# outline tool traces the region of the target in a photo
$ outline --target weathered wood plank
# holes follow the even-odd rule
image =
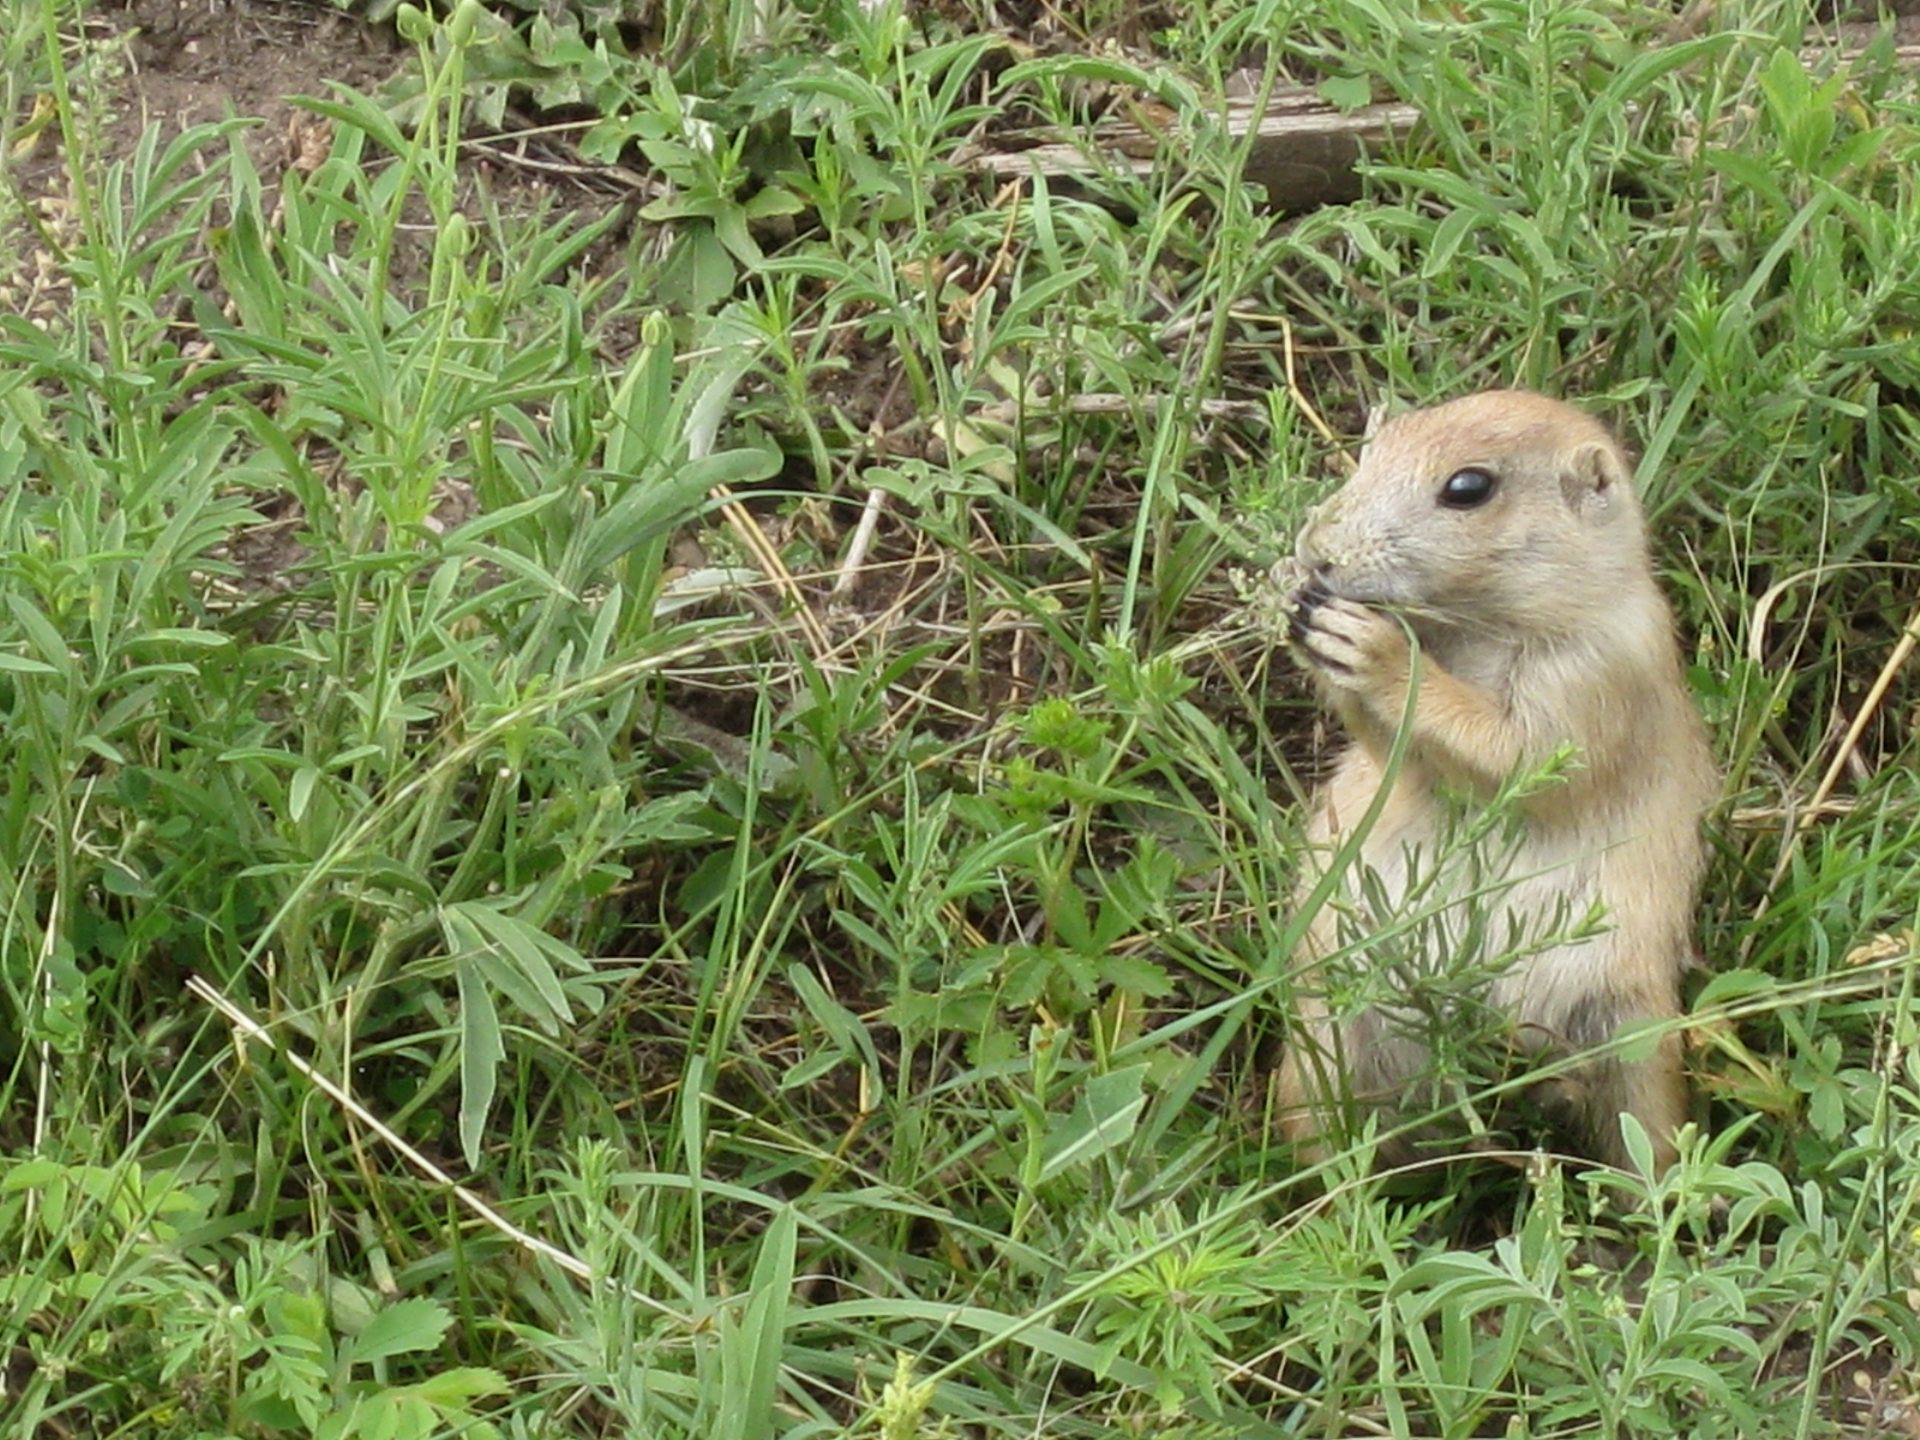
[[[1360,184],[1353,168],[1363,148],[1407,132],[1419,122],[1420,110],[1407,103],[1376,103],[1347,113],[1330,106],[1309,87],[1289,87],[1276,90],[1262,115],[1248,98],[1230,102],[1225,129],[1237,141],[1254,131],[1246,176],[1263,187],[1274,210],[1291,213],[1357,198]],[[1164,122],[1114,117],[1099,122],[1082,143],[1051,141],[1023,149],[992,149],[976,157],[977,168],[1005,180],[1037,172],[1056,179],[1120,172],[1145,177],[1166,166],[1164,146],[1177,143],[1177,117],[1156,107],[1134,107],[1132,115],[1165,114]],[[1894,63],[1920,70],[1920,14],[1905,13],[1889,22],[1838,23],[1827,33],[1814,35],[1800,53],[1803,64],[1816,71],[1858,60],[1870,46],[1889,34],[1894,43]]]
[[[1416,106],[1400,103],[1373,104],[1349,113],[1330,107],[1312,89],[1294,88],[1276,92],[1264,114],[1257,113],[1251,100],[1231,101],[1226,118],[1226,131],[1238,141],[1255,131],[1246,176],[1264,187],[1274,209],[1295,211],[1352,199],[1359,194],[1353,167],[1363,144],[1378,143],[1409,128],[1420,118]],[[1144,177],[1166,162],[1155,158],[1169,136],[1131,121],[1113,118],[1096,126],[1085,144],[1053,142],[1022,150],[989,151],[975,161],[979,168],[1000,178],[1011,178],[1037,172],[1052,177],[1088,176],[1117,170]]]

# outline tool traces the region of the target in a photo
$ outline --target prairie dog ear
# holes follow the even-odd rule
[[[1589,521],[1597,521],[1616,510],[1631,496],[1632,477],[1620,452],[1613,444],[1599,440],[1585,440],[1565,454],[1560,478],[1565,502],[1571,511]]]

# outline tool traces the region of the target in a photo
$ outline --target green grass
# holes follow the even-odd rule
[[[418,53],[394,104],[330,92],[331,152],[312,174],[262,175],[234,124],[107,151],[77,9],[6,0],[0,155],[58,142],[78,202],[63,227],[31,229],[19,179],[0,187],[0,257],[52,247],[71,297],[54,324],[0,318],[0,1411],[10,1436],[310,1436],[1827,1435],[1899,1430],[1920,1345],[1911,1306],[1920,1164],[1912,956],[1920,830],[1910,665],[1868,706],[1909,615],[1920,554],[1920,114],[1914,78],[1872,57],[1844,81],[1805,76],[1796,6],[1729,4],[1686,40],[1633,6],[1205,5],[1146,18],[1153,64],[1100,38],[1140,16],[1087,12],[1085,50],[1010,46],[975,12],[668,4],[648,46],[592,6],[513,29],[476,11],[396,17]],[[1337,471],[1317,423],[1354,436],[1368,410],[1510,381],[1582,398],[1634,443],[1699,697],[1727,770],[1695,984],[1699,1137],[1658,1184],[1537,1157],[1382,1177],[1351,1153],[1304,1182],[1273,1131],[1265,1089],[1286,1010],[1299,807],[1317,737],[1302,681],[1247,613],[1233,574],[1270,560]],[[1249,52],[1279,81],[1355,78],[1423,110],[1420,129],[1374,156],[1360,202],[1280,220],[1238,178],[1246,157],[1210,117]],[[478,187],[457,142],[518,92],[594,114],[580,148],[670,182],[634,215],[590,223]],[[998,189],[965,164],[982,135],[1083,123],[1105,84],[1132,78],[1185,117],[1154,176]],[[376,1120],[499,1212],[490,1222],[371,1128]],[[199,975],[271,1039],[246,1043],[186,982]],[[1859,762],[1806,814],[1856,716]],[[858,568],[845,564],[866,511],[879,520]]]

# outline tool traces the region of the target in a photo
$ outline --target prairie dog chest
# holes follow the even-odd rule
[[[1439,795],[1413,765],[1400,774],[1341,883],[1339,905],[1347,938],[1390,936],[1379,952],[1404,951],[1428,969],[1468,966],[1509,953],[1517,958],[1494,983],[1495,1000],[1522,993],[1544,973],[1564,964],[1564,952],[1593,944],[1602,935],[1592,923],[1596,907],[1606,907],[1606,855],[1619,838],[1597,832],[1605,827],[1557,825],[1516,812],[1498,816],[1463,798]],[[1368,755],[1357,749],[1349,752],[1329,782],[1310,834],[1321,867],[1330,864],[1338,842],[1362,821],[1384,777]]]

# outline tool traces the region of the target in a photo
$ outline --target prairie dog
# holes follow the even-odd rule
[[[1377,1103],[1417,1088],[1430,1069],[1427,1048],[1388,1003],[1336,1021],[1318,987],[1326,960],[1346,943],[1351,966],[1381,966],[1387,950],[1439,969],[1460,944],[1519,957],[1486,981],[1485,1000],[1514,1022],[1520,1045],[1558,1055],[1605,1045],[1625,1023],[1675,1017],[1705,852],[1699,824],[1720,783],[1703,727],[1686,688],[1670,610],[1653,576],[1640,506],[1626,457],[1602,424],[1568,405],[1521,391],[1490,391],[1391,419],[1366,447],[1354,476],[1308,519],[1295,554],[1292,641],[1351,740],[1313,804],[1303,899],[1376,801],[1404,718],[1404,758],[1372,828],[1304,938],[1296,1019],[1278,1075],[1284,1129],[1308,1151],[1341,1127],[1349,1102]],[[1581,1142],[1602,1160],[1626,1161],[1618,1115],[1636,1115],[1665,1167],[1687,1106],[1678,1035],[1588,1062],[1549,1091],[1572,1114]],[[1563,779],[1519,796],[1505,829],[1482,827],[1460,843],[1478,803],[1570,747]],[[1599,908],[1600,932],[1576,939],[1577,922]],[[1401,911],[1424,908],[1427,924],[1409,928]]]

